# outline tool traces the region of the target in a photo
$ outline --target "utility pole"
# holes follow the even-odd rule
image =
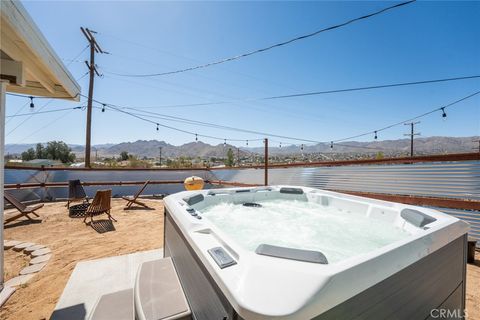
[[[237,166],[241,165],[240,164],[240,151],[239,153],[240,150],[238,146],[237,148]]]
[[[160,145],[159,150],[159,165],[161,168],[162,154],[162,148]]]
[[[89,43],[90,49],[90,62],[84,61],[89,70],[89,87],[88,91],[87,114],[86,134],[85,155],[85,167],[90,169],[91,165],[90,157],[91,149],[91,129],[92,107],[93,97],[94,79],[95,75],[100,76],[96,68],[95,63],[95,53],[107,53],[100,48],[93,35],[93,34],[97,32],[82,27],[80,28]]]
[[[415,125],[420,123],[420,121],[416,122],[404,123],[404,125],[410,125],[411,127],[411,133],[407,134],[403,134],[406,136],[410,136],[410,141],[411,139],[410,146],[410,156],[413,157],[414,153],[413,145],[414,137],[414,136],[419,135],[421,134],[419,133],[415,133],[414,131],[414,127]]]
[[[264,177],[264,182],[265,186],[268,186],[268,138],[265,138],[264,141],[264,145],[265,149],[264,154],[264,170],[265,168]]]
[[[480,139],[476,140],[472,140],[472,142],[477,142],[478,144],[478,151],[480,154]],[[474,147],[471,149],[476,150],[477,150],[477,147]]]

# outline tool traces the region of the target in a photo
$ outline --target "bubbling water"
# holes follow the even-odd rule
[[[293,248],[320,251],[325,255],[331,264],[353,256],[371,251],[407,237],[409,233],[387,222],[367,218],[364,214],[353,212],[342,211],[334,207],[325,207],[317,203],[293,200],[271,200],[269,201],[260,201],[261,207],[250,207],[240,204],[222,203],[211,206],[201,210],[202,216],[206,218],[245,249],[253,251],[261,244],[267,244]]]

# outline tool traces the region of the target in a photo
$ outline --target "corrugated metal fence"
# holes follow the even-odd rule
[[[269,168],[269,184],[286,184],[304,186],[325,189],[399,195],[407,195],[480,200],[480,161],[454,161],[450,162],[433,162],[409,164],[381,164],[340,166]],[[133,171],[119,170],[105,171],[93,170],[89,171],[63,170],[50,170],[39,170],[5,169],[5,184],[11,184],[33,182],[63,182],[73,179],[79,179],[83,181],[133,181],[156,180],[183,180],[186,176],[197,175],[207,180],[218,180],[251,184],[264,184],[264,169],[241,169],[189,170],[143,170]],[[38,188],[26,190],[12,190],[21,200],[53,200],[66,197],[66,188]],[[471,235],[479,240],[478,245],[480,245],[480,211],[436,208],[465,220],[471,224]],[[169,185],[150,185],[145,193],[150,194],[162,193],[167,194],[183,190],[183,186],[178,184]],[[134,193],[139,187],[134,186],[113,186],[113,194],[117,196]],[[87,187],[87,192],[92,197],[97,187]]]
[[[137,181],[156,180],[160,181],[171,180],[183,181],[187,177],[194,175],[199,176],[206,180],[211,176],[207,170],[198,170],[194,171],[188,170],[164,170],[160,171],[146,170],[126,171],[128,170],[111,170],[107,171],[95,170],[86,171],[72,170],[67,169],[63,170],[48,170],[48,168],[43,170],[5,169],[5,184],[67,182],[75,179],[92,182],[99,181]],[[54,201],[58,199],[65,199],[68,195],[68,188],[64,187],[40,187],[20,190],[8,190],[22,201]],[[91,186],[85,187],[86,192],[89,197],[93,197],[97,189],[106,188],[112,189],[112,196],[117,197],[135,194],[138,190],[140,186],[131,185],[117,186],[109,186],[108,184],[104,186]],[[150,184],[143,193],[148,195],[157,194],[170,194],[185,190],[182,184],[170,184],[160,185]]]
[[[372,165],[350,166],[275,168],[269,169],[269,184],[290,184],[325,189],[379,193],[401,195],[409,195],[480,200],[480,161],[466,161],[464,162],[446,162],[397,165]],[[224,181],[257,184],[262,184],[264,180],[264,171],[260,169],[227,169],[223,170],[215,170],[211,172],[215,179]],[[435,208],[465,220],[471,224],[471,236],[478,239],[480,244],[480,211],[460,210],[440,208]]]

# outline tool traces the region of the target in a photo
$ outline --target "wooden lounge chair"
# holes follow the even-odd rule
[[[117,220],[112,217],[110,213],[111,205],[111,189],[106,190],[98,190],[95,195],[91,203],[87,209],[84,221],[84,223],[89,215],[92,223],[93,221],[93,216],[105,213],[108,215],[108,218],[116,222]]]
[[[35,211],[43,207],[44,205],[45,204],[40,204],[29,206],[26,205],[22,203],[18,200],[12,195],[6,192],[4,192],[4,199],[6,200],[14,206],[20,213],[9,218],[5,219],[5,223],[8,223],[17,219],[24,216],[30,220],[34,220],[28,215],[33,213],[36,217],[40,217],[39,216]]]
[[[84,189],[79,179],[75,180],[69,180],[69,191],[67,204],[67,208],[70,208],[70,203],[72,202],[79,201],[83,201],[84,203],[88,203],[88,198]]]
[[[149,208],[146,204],[138,200],[137,199],[145,189],[149,183],[151,181],[147,180],[143,185],[137,192],[134,196],[123,196],[122,198],[127,201],[127,203],[123,210],[128,210],[134,203],[138,205],[142,206],[146,208]]]

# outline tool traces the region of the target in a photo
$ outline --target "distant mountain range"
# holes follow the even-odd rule
[[[374,153],[381,151],[387,154],[393,154],[406,153],[410,152],[410,139],[400,139],[396,140],[388,140],[365,142],[358,142],[354,141],[342,142],[334,145],[333,150],[329,144],[320,144],[304,146],[303,153]],[[458,153],[471,152],[476,148],[478,151],[478,143],[473,140],[479,140],[479,136],[467,137],[435,137],[417,138],[414,141],[414,148],[416,153],[423,154]],[[299,146],[282,146],[280,149],[277,145],[272,145],[276,148],[269,148],[271,154],[297,154],[301,153]],[[250,152],[259,152],[263,153],[263,148],[251,148]]]
[[[175,146],[162,141],[154,140],[139,140],[134,142],[125,142],[117,144],[103,144],[93,146],[92,154],[97,152],[98,156],[107,157],[117,156],[123,151],[141,157],[155,158],[159,156],[159,148],[162,147],[162,157],[168,157],[172,158],[181,156],[206,158],[215,157],[224,157],[229,147],[237,154],[237,147],[223,144],[213,145],[202,142],[193,142]],[[410,139],[404,139],[366,142],[347,142],[334,144],[334,149],[330,148],[330,144],[320,144],[304,146],[303,152],[298,145],[269,145],[269,151],[270,155],[283,155],[307,153],[375,153],[382,150],[385,154],[396,154],[410,152]],[[472,137],[436,137],[416,138],[414,144],[415,152],[422,154],[453,153],[471,152],[478,147],[478,143],[472,140],[479,140],[479,136]],[[5,154],[19,154],[31,147],[35,148],[35,144],[6,144],[5,149]],[[239,152],[242,157],[254,153],[263,154],[263,147],[241,147]],[[85,147],[79,145],[70,145],[72,151],[82,158]]]

